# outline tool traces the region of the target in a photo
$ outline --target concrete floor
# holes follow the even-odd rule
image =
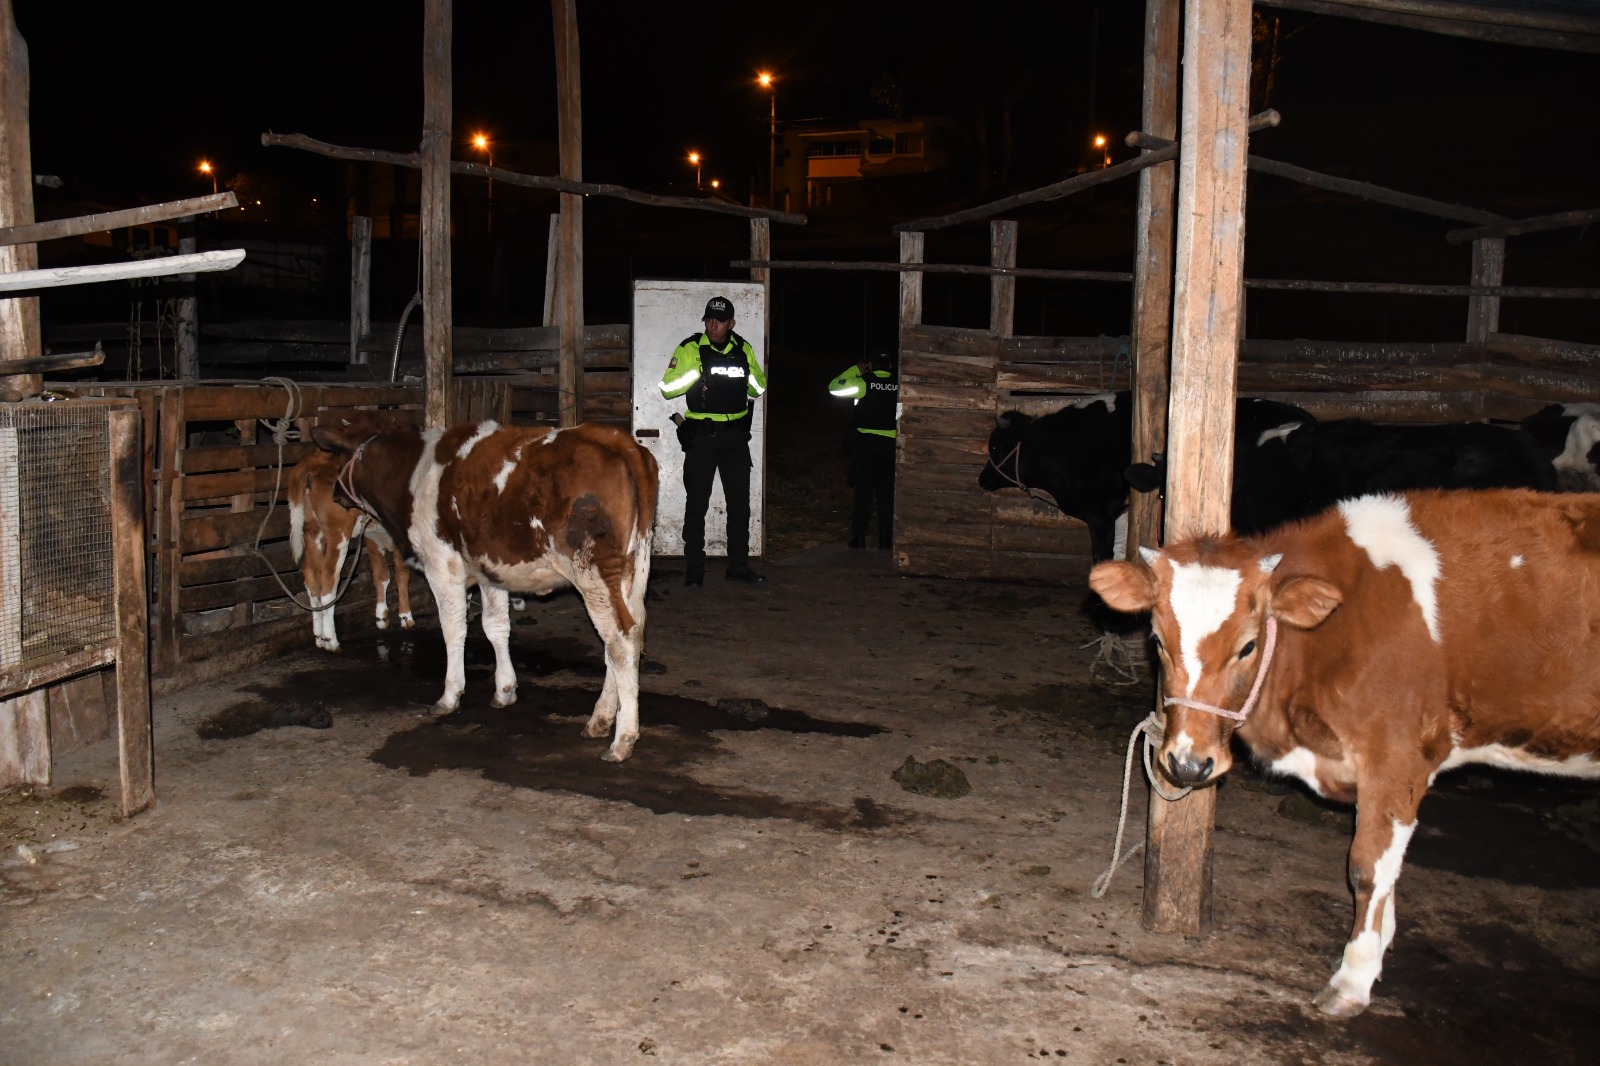
[[[124,824],[112,816],[116,764],[109,742],[67,758],[51,790],[0,797],[0,1062],[33,1063],[859,1063],[1293,1063],[1589,1061],[1600,1027],[1594,1003],[1600,863],[1583,830],[1597,794],[1482,774],[1462,775],[1429,801],[1399,889],[1399,931],[1371,1009],[1350,1023],[1325,1020],[1308,1006],[1341,952],[1352,910],[1343,871],[1351,821],[1240,772],[1219,795],[1213,931],[1193,940],[1142,931],[1140,861],[1126,865],[1102,900],[1089,890],[1111,855],[1127,734],[1152,703],[1148,685],[1119,690],[1088,681],[1081,591],[895,577],[882,553],[820,547],[767,567],[767,585],[682,588],[676,560],[659,559],[650,607],[642,739],[629,763],[611,767],[578,732],[599,688],[600,648],[574,596],[530,604],[514,628],[522,690],[516,707],[492,711],[488,646],[475,642],[462,712],[440,719],[421,715],[443,684],[438,631],[350,634],[340,657],[307,649],[245,676],[156,701],[157,807]],[[890,776],[908,758],[949,761],[972,785],[959,799],[913,794]],[[326,710],[331,728],[261,727]],[[1145,790],[1135,787],[1130,839],[1142,839]]]

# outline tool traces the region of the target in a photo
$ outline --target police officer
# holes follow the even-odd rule
[[[732,330],[735,323],[733,306],[726,296],[709,299],[703,315],[704,333],[689,336],[675,349],[659,387],[665,399],[685,395],[688,416],[679,422],[678,436],[685,450],[683,472],[686,500],[683,535],[686,568],[685,586],[703,586],[705,565],[705,516],[709,506],[714,477],[720,477],[727,506],[727,579],[760,584],[765,578],[749,567],[750,475],[752,464],[749,448],[754,402],[766,389],[766,377],[749,342]]]
[[[854,428],[848,477],[854,492],[850,542],[850,548],[865,548],[867,530],[876,500],[878,516],[878,548],[891,548],[893,527],[896,431],[900,408],[898,397],[898,378],[894,355],[878,352],[871,360],[849,367],[830,384],[831,395],[854,400]]]

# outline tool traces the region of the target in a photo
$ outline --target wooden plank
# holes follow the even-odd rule
[[[996,361],[990,357],[967,355],[950,355],[919,351],[908,351],[903,354],[900,369],[900,380],[903,385],[911,383],[936,384],[962,384],[985,387],[993,386]]]
[[[1084,337],[1055,337],[1021,336],[1001,339],[999,352],[1001,360],[1017,362],[1110,362],[1121,356],[1126,357],[1127,349],[1123,338],[1108,336]]]
[[[1482,419],[1482,394],[1476,391],[1449,393],[1393,390],[1355,394],[1342,392],[1338,393],[1289,392],[1260,394],[1263,398],[1299,405],[1321,419],[1357,417],[1380,422],[1415,423],[1440,423]]]
[[[226,607],[247,606],[257,601],[285,599],[291,594],[297,596],[304,590],[297,573],[284,575],[283,585],[279,578],[271,575],[254,578],[242,578],[224,582],[184,587],[180,593],[179,608],[184,614]],[[247,617],[243,619],[236,618],[233,628],[236,632],[250,623]]]
[[[1475,287],[1497,287],[1502,284],[1505,264],[1505,241],[1503,237],[1483,237],[1472,242],[1472,269],[1471,284]],[[1498,295],[1475,294],[1468,300],[1468,319],[1465,338],[1468,343],[1483,343],[1489,335],[1499,330],[1501,299]]]
[[[185,559],[180,565],[179,584],[184,588],[241,578],[262,576],[274,568],[294,590],[303,586],[299,568],[293,561],[291,545],[286,540],[261,545],[260,551],[265,560],[253,553],[246,554]]]
[[[48,787],[51,782],[51,765],[48,724],[47,692],[41,688],[13,697],[0,700],[0,791],[19,786]]]
[[[52,761],[110,736],[113,719],[112,708],[108,703],[103,671],[98,670],[67,679],[47,688],[50,744]],[[114,702],[115,692],[114,687],[111,694]]]
[[[968,411],[978,411],[987,415],[995,411],[996,391],[992,386],[946,385],[933,385],[918,383],[909,383],[902,380],[900,387],[900,401],[908,408],[914,406],[920,409],[950,409]]]
[[[180,523],[182,553],[187,554],[211,551],[234,546],[253,544],[262,523],[261,508],[243,512],[228,512],[185,518]],[[261,533],[262,540],[275,540],[288,536],[289,516],[287,508],[277,507]],[[175,558],[173,568],[173,580],[170,586],[175,603],[178,589],[176,579],[178,569]]]
[[[1600,367],[1600,345],[1545,339],[1495,332],[1491,332],[1484,340],[1484,350],[1519,364],[1552,368],[1589,369]]]
[[[1480,390],[1507,397],[1537,401],[1541,404],[1564,402],[1589,402],[1600,401],[1600,378],[1590,374],[1571,373],[1534,367],[1490,367],[1479,368]]]
[[[360,347],[360,339],[371,332],[371,262],[372,218],[364,215],[354,215],[351,220],[350,321],[348,327],[348,362],[353,365],[367,364],[367,355]]]
[[[912,350],[951,355],[969,355],[995,359],[1000,350],[998,338],[988,332],[955,327],[933,326],[925,324],[905,329],[905,346]]]
[[[1053,529],[1087,529],[1086,525],[1077,519],[1066,516],[1049,501],[1028,496],[1018,489],[1004,489],[991,494],[994,498],[993,511],[995,524]]]
[[[232,190],[130,209],[98,213],[24,225],[11,225],[0,229],[0,246],[18,245],[136,226],[238,207],[235,194]]]
[[[921,409],[906,405],[899,424],[901,433],[912,437],[923,436],[935,438],[974,439],[986,441],[995,424],[993,412],[944,408]]]
[[[900,469],[897,473],[897,502],[903,498],[908,502],[916,495],[926,492],[956,491],[969,494],[973,499],[982,499],[987,495],[977,484],[978,470],[969,464],[938,464],[929,463]]]
[[[284,483],[284,476],[289,471],[288,465],[282,471],[272,467],[194,475],[186,474],[181,481],[182,498],[187,504],[227,497],[262,494],[262,502],[270,500],[274,489],[278,489],[277,496],[280,506],[286,506],[287,487]]]
[[[1118,384],[1127,386],[1126,367],[1119,373],[1113,365],[1071,363],[1049,364],[1008,364],[1001,365],[996,374],[996,387],[1003,391],[1018,391],[1075,389],[1090,393],[1115,390]]]
[[[971,463],[975,478],[987,460],[986,440],[977,438],[957,439],[920,437],[902,439],[898,462],[903,465],[918,465],[924,463],[941,463],[946,464]]]
[[[214,272],[231,269],[244,260],[244,249],[204,251],[191,255],[176,255],[112,263],[12,271],[0,274],[0,293],[24,292],[112,281],[165,277],[188,273]]]
[[[114,662],[116,654],[115,643],[86,649],[45,662],[17,666],[0,671],[0,697],[8,698],[28,691],[39,689],[75,675],[100,668]]]
[[[1468,391],[1480,386],[1480,374],[1474,367],[1462,366],[1446,369],[1434,367],[1399,366],[1318,366],[1279,364],[1240,364],[1237,374],[1238,391],[1247,394],[1305,391],[1324,392],[1357,392],[1387,390],[1418,391]]]
[[[1085,566],[1091,555],[1091,549],[1086,527],[1080,526],[1076,529],[1047,529],[1019,526],[996,525],[993,531],[992,544],[996,552],[1017,552],[1071,556],[1077,565]]]
[[[154,756],[150,693],[148,603],[145,575],[143,480],[137,411],[115,411],[110,417],[112,480],[110,488],[113,536],[113,576],[116,618],[116,678],[120,800],[123,817],[130,817],[154,802]]]
[[[185,435],[185,402],[188,389],[170,388],[159,392],[159,469],[158,492],[159,525],[157,535],[154,598],[156,635],[155,670],[164,670],[176,664],[181,633],[181,618],[176,610],[178,569],[183,511],[183,502],[179,491]]]
[[[902,515],[897,507],[895,518],[895,528],[896,544],[900,543],[899,538],[903,536],[911,543],[944,547],[958,547],[982,550],[988,550],[991,540],[990,530],[987,525],[960,523],[921,522],[913,523],[910,515]]]
[[[1446,367],[1480,360],[1479,350],[1476,345],[1454,342],[1363,342],[1296,340],[1246,339],[1241,346],[1240,360],[1242,364],[1265,363],[1300,363],[1322,365],[1423,366]]]
[[[199,447],[185,449],[184,466],[186,475],[191,475],[263,467],[277,468],[280,450],[275,443],[245,446]],[[285,472],[317,449],[308,441],[286,442],[281,451]]]
[[[923,316],[923,275],[919,272],[907,271],[900,274],[899,334],[898,347],[903,354],[907,347],[907,332],[921,324]],[[908,233],[899,234],[899,261],[903,264],[919,264],[925,261],[925,235],[921,233]],[[901,381],[905,380],[905,356],[901,355]]]

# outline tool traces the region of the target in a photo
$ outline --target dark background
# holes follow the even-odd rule
[[[1140,109],[1143,5],[1135,2],[943,4],[816,2],[803,7],[709,2],[689,6],[611,2],[580,2],[585,179],[659,192],[693,194],[692,147],[737,200],[764,188],[769,100],[753,73],[774,70],[778,121],[944,113],[984,132],[941,180],[811,213],[806,227],[774,225],[776,259],[894,259],[893,225],[1055,182],[1096,161],[1088,140],[1104,130],[1119,161]],[[422,3],[87,4],[18,0],[15,17],[31,52],[33,167],[63,179],[61,190],[36,189],[39,218],[170,200],[211,191],[198,160],[210,159],[222,185],[264,203],[249,233],[329,243],[326,292],[257,300],[235,293],[208,316],[346,317],[343,247],[349,166],[292,149],[261,147],[262,131],[297,132],[342,145],[414,152],[422,123]],[[1600,206],[1600,56],[1491,44],[1266,8],[1257,15],[1277,20],[1277,52],[1258,44],[1254,111],[1269,105],[1283,113],[1283,125],[1252,138],[1253,154],[1518,217]],[[1248,276],[1465,283],[1471,254],[1442,240],[1453,224],[1256,176],[1249,183]],[[456,158],[483,160],[467,141],[476,130],[533,161],[556,137],[555,75],[549,6],[457,1],[453,37]],[[591,198],[585,211],[587,321],[626,321],[631,279],[642,276],[741,277],[727,262],[749,253],[744,221]],[[463,236],[455,247],[455,313],[458,324],[537,322],[543,285],[545,227],[555,197],[496,184],[494,241]],[[773,312],[776,345],[822,346],[849,359],[894,340],[894,275],[779,272]],[[1249,303],[1249,335],[1460,340],[1466,300],[1253,293]],[[1129,270],[1135,182],[1017,211],[1021,266]],[[1023,333],[1125,335],[1130,301],[1127,285],[1022,281],[1016,329]],[[1506,283],[1600,286],[1600,238],[1591,228],[1510,239]],[[1503,305],[1505,330],[1600,342],[1596,302],[1516,300]],[[373,317],[393,322],[416,286],[415,242],[377,250]],[[928,321],[981,326],[988,306],[985,280],[927,278]],[[977,223],[929,234],[928,260],[982,263],[987,257],[987,226]],[[86,296],[46,296],[45,319],[119,316]],[[226,247],[248,224],[223,220],[202,231],[202,247]],[[482,197],[482,183],[458,178],[454,198]]]

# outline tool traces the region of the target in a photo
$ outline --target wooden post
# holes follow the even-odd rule
[[[144,469],[140,439],[140,415],[136,409],[113,411],[109,417],[111,469],[110,499],[113,535],[113,577],[117,625],[116,678],[121,812],[125,818],[150,806],[154,799],[153,759],[145,572]]]
[[[582,243],[583,231],[582,196],[563,192],[560,197],[562,223],[560,233],[557,308],[560,342],[558,383],[562,399],[559,424],[564,427],[577,424],[583,418],[583,266]],[[580,58],[575,0],[552,0],[556,57],[558,100],[558,129],[561,178],[582,181],[582,148]]]
[[[1000,337],[1009,337],[1013,335],[1016,285],[1015,276],[993,275],[991,279],[991,292],[990,331]],[[1016,268],[1017,223],[1011,220],[991,221],[991,266],[999,268]]]
[[[450,157],[452,130],[452,71],[451,60],[453,0],[425,0],[424,80],[425,84],[425,114],[421,153],[422,175],[421,179],[420,238],[422,248],[424,380],[424,425],[427,429],[446,426],[451,414],[452,336],[453,324],[450,249]]]
[[[195,274],[179,275],[184,294],[176,302],[176,334],[177,376],[180,381],[197,381],[199,376],[197,300],[195,290]],[[180,220],[179,255],[195,254],[198,250],[197,239],[195,234],[196,220],[193,215]]]
[[[1237,364],[1240,330],[1251,23],[1251,0],[1217,0],[1189,6],[1185,13],[1179,183],[1168,453],[1166,538],[1229,529]],[[1212,843],[1216,789],[1204,787],[1173,803],[1151,793],[1143,923],[1151,931],[1199,935],[1211,921]]]
[[[762,354],[769,376],[771,372],[771,343],[773,316],[771,269],[766,267],[751,267],[751,280],[762,285],[762,295],[764,310],[764,331],[762,341]],[[750,219],[750,257],[752,261],[771,261],[771,223],[769,218]]]
[[[350,349],[349,364],[364,365],[368,362],[367,354],[359,345],[371,332],[371,292],[370,285],[372,246],[372,219],[367,216],[353,216],[351,236],[350,323]]]
[[[1472,273],[1471,284],[1475,286],[1498,286],[1502,284],[1505,260],[1505,239],[1501,237],[1476,238],[1472,243]],[[1469,300],[1466,342],[1483,344],[1490,334],[1499,331],[1500,296],[1474,295]]]
[[[919,271],[901,271],[900,276],[899,347],[902,359],[905,349],[905,332],[909,328],[921,325],[923,316],[923,273]],[[899,233],[899,258],[901,264],[923,264],[925,255],[925,233],[917,230]]]
[[[559,263],[560,217],[559,213],[550,215],[548,231],[544,297],[542,325],[547,327],[555,325],[556,302],[559,285]]]
[[[33,186],[29,116],[29,50],[14,21],[12,0],[0,0],[0,228],[34,223]],[[35,358],[43,353],[38,297],[0,298],[0,351],[7,360]],[[0,376],[0,401],[11,402],[38,395],[43,390],[41,373]],[[30,243],[0,247],[0,273],[38,269],[37,245]]]
[[[1136,462],[1147,462],[1166,447],[1166,415],[1169,396],[1173,266],[1175,163],[1164,163],[1140,171],[1130,348],[1133,398],[1133,456]],[[1176,138],[1179,70],[1179,0],[1146,0],[1142,131],[1172,140]],[[1160,541],[1161,497],[1156,493],[1132,493],[1127,546],[1130,559],[1139,546],[1156,547]]]
[[[159,391],[158,430],[159,507],[165,505],[158,513],[160,524],[156,548],[155,577],[159,599],[154,653],[157,670],[171,671],[181,662],[182,612],[179,603],[180,586],[179,567],[182,556],[182,528],[184,507],[181,463],[185,448],[185,388],[168,386]]]

